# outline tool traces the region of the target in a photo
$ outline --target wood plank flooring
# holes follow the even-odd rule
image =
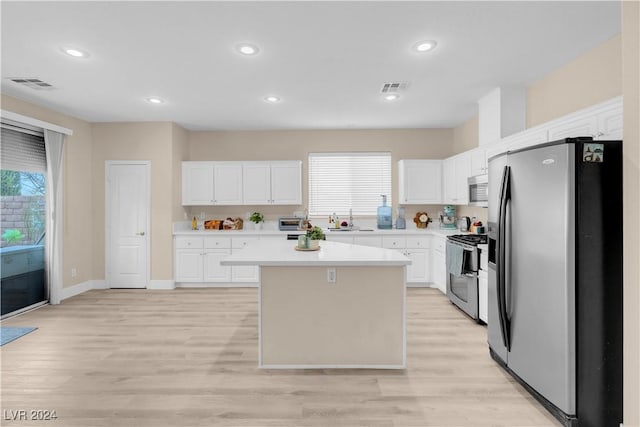
[[[521,387],[496,365],[487,352],[486,328],[470,321],[437,290],[409,288],[407,294],[408,313],[407,334],[408,369],[401,371],[367,370],[302,370],[286,371],[257,369],[257,290],[253,288],[219,288],[211,289],[178,289],[171,291],[121,290],[94,290],[69,299],[57,306],[48,306],[1,322],[6,326],[35,326],[40,329],[1,348],[2,377],[1,382],[1,426],[133,426],[138,427],[155,426],[329,426],[346,427],[409,426],[539,427],[560,425]],[[58,418],[54,421],[10,420],[18,410],[55,410]]]

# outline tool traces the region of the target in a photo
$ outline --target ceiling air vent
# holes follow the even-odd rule
[[[36,90],[51,90],[55,88],[52,85],[43,81],[39,79],[31,78],[9,78],[12,82],[26,86]]]
[[[408,83],[406,82],[390,82],[388,83],[384,83],[381,90],[381,93],[385,94],[390,93],[398,93],[402,92],[407,89]]]

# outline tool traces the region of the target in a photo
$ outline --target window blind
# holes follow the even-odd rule
[[[21,131],[14,127],[3,123],[0,132],[0,168],[4,170],[23,171],[31,172],[46,173],[46,160],[45,145],[43,136],[31,131]]]
[[[354,214],[359,216],[375,215],[382,201],[381,195],[386,195],[389,202],[391,198],[391,153],[385,152],[364,152],[360,153],[309,153],[309,214],[315,216],[323,216],[335,213],[341,216],[348,215],[350,208]]]

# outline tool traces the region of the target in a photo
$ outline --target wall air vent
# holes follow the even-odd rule
[[[381,93],[385,94],[390,93],[399,93],[405,91],[407,88],[409,83],[407,82],[390,82],[388,83],[384,83],[381,90]]]
[[[49,90],[56,89],[52,85],[43,81],[39,79],[33,78],[9,78],[8,80],[21,85],[29,87],[36,90]]]

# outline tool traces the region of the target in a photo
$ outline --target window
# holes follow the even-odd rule
[[[313,216],[325,216],[335,213],[339,215],[348,215],[350,208],[355,216],[375,215],[382,201],[381,195],[386,195],[390,205],[391,197],[391,153],[384,152],[361,153],[309,153],[309,214]]]
[[[0,247],[15,245],[29,245],[36,244],[41,241],[45,230],[46,200],[45,172],[47,167],[43,134],[26,129],[22,129],[3,123],[1,131],[1,138],[2,142],[0,150],[1,156],[0,166],[1,182],[0,195],[2,203],[2,223],[0,227],[1,240]]]

